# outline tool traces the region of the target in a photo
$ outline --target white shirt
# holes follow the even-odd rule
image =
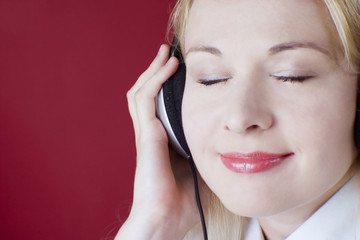
[[[356,190],[357,186],[355,176],[340,189],[306,221],[300,226],[290,235],[284,240],[360,240],[360,213],[357,207],[359,203],[357,195],[360,189]],[[256,218],[251,218],[248,228],[245,234],[245,240],[264,240],[260,226]]]

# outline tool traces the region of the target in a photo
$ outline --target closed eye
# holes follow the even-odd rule
[[[297,83],[301,83],[305,81],[306,80],[313,78],[315,76],[307,75],[292,75],[288,76],[286,75],[282,76],[276,75],[270,75],[270,77],[272,77],[276,79],[284,82]]]
[[[221,78],[217,79],[199,79],[198,82],[199,83],[203,85],[208,86],[217,84],[221,83],[225,83],[229,78]]]

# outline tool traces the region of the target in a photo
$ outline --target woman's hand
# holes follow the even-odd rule
[[[166,45],[162,45],[159,50],[158,54],[149,67],[139,78],[135,84],[127,94],[129,109],[132,119],[135,131],[137,152],[137,164],[135,177],[134,194],[133,203],[130,215],[121,228],[116,238],[117,240],[124,239],[181,239],[191,227],[199,221],[199,217],[195,200],[191,171],[187,159],[182,159],[175,153],[169,151],[167,134],[160,120],[156,117],[155,102],[156,97],[164,82],[176,71],[178,64],[178,60],[174,57],[168,58],[170,48]]]

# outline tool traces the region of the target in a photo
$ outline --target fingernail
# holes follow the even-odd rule
[[[169,58],[166,64],[167,65],[173,64],[171,63],[175,60],[172,58],[173,57]]]

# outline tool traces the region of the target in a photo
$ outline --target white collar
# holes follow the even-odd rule
[[[360,222],[357,211],[357,207],[358,202],[357,197],[357,190],[356,177],[354,177],[350,180],[322,206],[306,221],[285,239],[289,240],[360,240]],[[245,236],[244,240],[264,240],[261,229],[258,222],[255,218],[251,218]]]

